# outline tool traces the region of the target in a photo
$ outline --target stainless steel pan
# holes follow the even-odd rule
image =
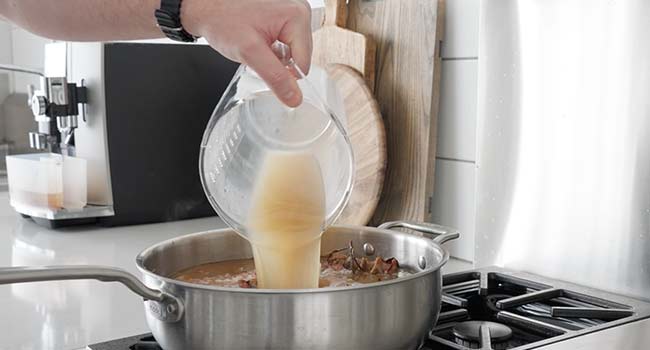
[[[346,246],[351,239],[358,248],[369,242],[366,250],[385,257],[396,257],[401,264],[414,268],[418,273],[399,279],[356,287],[291,290],[231,289],[185,283],[169,278],[174,272],[203,263],[253,257],[248,242],[229,229],[191,234],[159,243],[137,255],[136,263],[143,275],[143,281],[123,270],[107,267],[85,266],[12,267],[0,269],[0,284],[73,279],[92,279],[122,283],[144,299],[147,322],[154,336],[165,350],[264,349],[417,349],[436,321],[440,309],[442,280],[440,269],[447,261],[450,255],[439,245],[460,235],[454,230],[439,225],[402,222],[390,222],[377,228],[346,226],[333,227],[323,235],[322,253]],[[391,230],[397,226],[419,231],[415,234]]]

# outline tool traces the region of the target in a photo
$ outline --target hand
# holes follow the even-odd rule
[[[306,75],[310,66],[312,50],[311,27],[311,8],[306,0],[184,0],[182,7],[182,22],[187,31],[196,36],[204,37],[212,47],[229,59],[248,65],[265,81],[280,100],[290,107],[297,107],[302,101],[302,95],[295,78],[283,65],[271,50],[271,44],[278,40],[290,46],[293,58]]]

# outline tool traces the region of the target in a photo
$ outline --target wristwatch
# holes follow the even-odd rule
[[[180,17],[181,13],[181,4],[182,0],[161,0],[160,8],[155,10],[155,16],[158,26],[165,35],[170,39],[183,42],[195,42],[198,38],[189,33],[183,28]]]

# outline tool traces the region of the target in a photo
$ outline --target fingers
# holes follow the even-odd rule
[[[240,53],[243,63],[251,67],[267,84],[270,88],[283,103],[290,107],[296,107],[302,103],[302,94],[295,79],[275,55],[268,44],[263,39],[258,39],[248,46]]]
[[[311,13],[310,5],[302,3],[298,5],[296,15],[285,24],[278,38],[281,41],[290,46],[293,59],[304,73],[307,74],[310,68],[312,55]]]

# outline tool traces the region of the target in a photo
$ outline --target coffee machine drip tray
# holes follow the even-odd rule
[[[44,207],[25,206],[20,204],[12,203],[13,208],[25,218],[30,218],[39,225],[51,228],[56,228],[64,226],[68,226],[78,224],[88,224],[97,222],[98,218],[105,217],[109,217],[114,215],[114,210],[113,206],[105,205],[87,205],[81,209],[69,209],[61,208],[57,209]]]

